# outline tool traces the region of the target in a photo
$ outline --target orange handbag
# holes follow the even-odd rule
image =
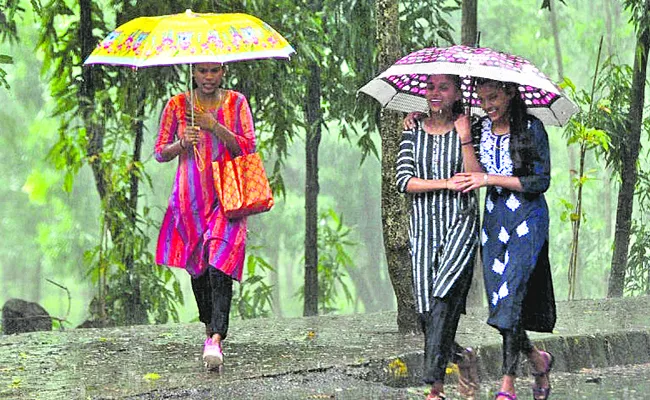
[[[231,219],[244,217],[268,211],[273,207],[274,201],[271,190],[260,155],[255,152],[232,158],[227,150],[223,159],[212,162],[213,172],[213,178],[217,194],[223,210],[226,216]]]

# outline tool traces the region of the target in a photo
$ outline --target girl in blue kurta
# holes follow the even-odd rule
[[[475,146],[467,146],[463,153],[467,172],[459,174],[458,188],[466,192],[487,186],[483,226],[481,232],[484,278],[489,305],[489,324],[499,330],[503,338],[503,381],[496,400],[516,400],[514,381],[520,353],[525,353],[535,369],[534,399],[547,399],[550,393],[550,383],[548,377],[553,361],[552,355],[533,346],[526,335],[526,330],[551,332],[555,324],[556,312],[548,255],[549,213],[543,193],[548,189],[550,181],[550,155],[547,134],[541,121],[528,114],[515,84],[489,80],[478,80],[476,90],[483,109],[487,115],[477,122],[470,133],[469,122],[459,132],[463,143],[472,141]]]

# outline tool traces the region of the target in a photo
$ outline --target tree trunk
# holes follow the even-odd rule
[[[116,207],[113,200],[109,195],[107,188],[106,173],[101,163],[100,155],[103,151],[105,128],[93,120],[95,89],[93,81],[93,68],[82,67],[82,79],[79,90],[79,102],[82,118],[88,139],[86,151],[95,181],[96,188],[103,205],[103,210],[109,210]],[[140,297],[140,286],[137,279],[130,279],[133,275],[134,256],[133,247],[125,249],[124,262],[129,272],[129,281],[126,289],[128,293],[129,305],[125,307],[127,314],[126,324],[147,323],[147,316]],[[81,46],[81,58],[86,59],[94,49],[96,44],[92,34],[93,27],[92,16],[92,0],[80,0],[80,15],[79,34]],[[143,136],[143,130],[142,119],[144,115],[144,91],[139,94],[138,102],[139,106],[136,111],[136,118],[141,120],[135,123],[136,133],[136,139],[134,147],[134,162],[139,161]],[[138,186],[138,178],[132,173],[130,190],[131,194],[130,203],[134,208],[125,211],[130,215],[133,226],[135,226]],[[123,246],[129,240],[122,237],[123,227],[115,223],[105,214],[106,224],[111,234],[111,240],[121,241]],[[105,288],[101,287],[98,295],[100,307],[99,315],[105,315],[104,299],[102,293]]]
[[[125,325],[142,324],[147,323],[147,313],[141,299],[140,282],[138,275],[135,271],[134,258],[135,250],[133,240],[125,238],[124,243],[126,250],[125,264],[127,272],[127,307],[125,307],[126,316]],[[135,101],[135,117],[132,124],[132,129],[135,133],[135,138],[132,159],[133,164],[140,162],[144,127],[143,123],[144,117],[145,91],[139,84],[139,80],[136,76],[134,90],[129,93],[137,93]],[[139,187],[139,179],[134,165],[130,173],[129,214],[130,232],[136,232],[138,199]]]
[[[477,15],[477,0],[463,0],[462,4],[461,31],[461,44],[469,46],[478,46]],[[481,257],[481,251],[477,252],[473,268],[473,276],[467,299],[467,306],[482,306],[485,295],[483,281],[483,271]]]
[[[463,0],[462,5],[461,40],[461,44],[468,46],[478,46],[477,17],[477,0]]]
[[[650,46],[650,27],[642,23],[638,23],[638,36],[635,54],[629,114],[627,119],[628,123],[628,133],[622,147],[623,165],[621,175],[622,181],[618,198],[614,246],[608,290],[608,297],[622,297],[624,288],[630,238],[631,221],[633,209],[634,192],[638,176],[637,164],[640,147],[640,136],[641,132],[644,102],[644,93],[648,59],[648,53]],[[645,0],[643,6],[645,15],[650,15],[650,0]]]
[[[307,125],[306,143],[305,188],[305,248],[304,305],[303,316],[313,316],[318,314],[318,297],[319,293],[318,276],[318,197],[319,191],[318,168],[318,150],[321,139],[322,119],[322,110],[320,105],[321,97],[321,69],[315,62],[310,64],[309,69],[305,110]]]
[[[103,149],[104,128],[92,121],[93,105],[95,98],[95,88],[93,82],[93,69],[88,67],[82,67],[82,81],[80,85],[79,96],[79,103],[86,133],[89,136],[86,151],[95,180],[96,188],[101,199],[104,200],[106,196],[106,183],[99,156]],[[80,0],[80,15],[79,32],[81,47],[81,53],[82,59],[86,59],[94,49],[96,44],[93,41],[92,31],[93,27],[91,12],[92,0]]]
[[[93,122],[92,116],[95,97],[95,89],[93,81],[93,68],[82,67],[82,79],[79,89],[79,104],[81,115],[88,138],[86,152],[95,182],[95,186],[103,205],[102,210],[109,206],[106,200],[106,181],[99,154],[103,151],[104,127]],[[80,0],[80,16],[79,31],[82,60],[87,58],[94,48],[92,32],[93,27],[92,18],[92,0]],[[101,318],[105,318],[106,314],[103,273],[99,274],[97,300],[98,308],[97,313]],[[104,221],[105,226],[110,226],[109,221]],[[102,237],[102,246],[105,241]]]
[[[408,219],[409,211],[405,197],[396,195],[395,184],[395,164],[399,149],[401,119],[399,114],[386,110],[380,114],[379,130],[382,141],[382,217],[384,241],[389,274],[397,300],[397,320],[398,330],[403,333],[419,331],[419,325],[415,311],[412,289],[412,275],[407,228],[409,223]],[[376,4],[378,51],[378,59],[379,69],[383,71],[400,57],[399,21],[398,0],[378,0]]]

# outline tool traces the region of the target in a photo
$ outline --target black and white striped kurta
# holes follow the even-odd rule
[[[448,190],[436,190],[422,193],[411,193],[412,205],[409,232],[413,273],[414,294],[418,312],[422,313],[430,310],[431,300],[435,297],[444,298],[463,271],[473,268],[473,259],[477,249],[479,222],[476,193],[465,194]],[[441,135],[426,134],[419,123],[413,130],[403,132],[397,163],[396,181],[398,190],[405,194],[408,182],[413,177],[430,180],[450,178],[463,170],[462,152],[459,136],[454,130]]]

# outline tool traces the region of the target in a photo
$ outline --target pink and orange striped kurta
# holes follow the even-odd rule
[[[167,210],[160,229],[156,253],[156,264],[184,268],[194,277],[199,276],[211,265],[237,280],[241,280],[245,255],[246,229],[246,218],[229,220],[223,213],[216,194],[213,180],[212,161],[221,159],[226,151],[225,145],[212,132],[202,131],[201,141],[197,146],[201,160],[197,162],[194,151],[190,149],[181,152],[177,171]],[[211,111],[220,123],[236,134],[236,138],[244,155],[255,150],[255,140],[253,120],[247,100],[241,93],[228,90],[221,108]],[[181,138],[186,125],[185,118],[186,101],[189,101],[189,94],[183,93],[171,98],[165,107],[161,119],[159,132],[154,151],[156,160],[164,163],[161,152],[166,146]]]

